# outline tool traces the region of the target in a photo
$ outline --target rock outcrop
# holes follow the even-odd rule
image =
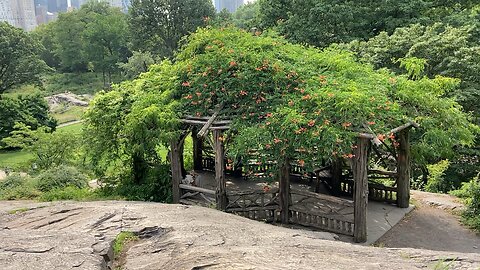
[[[341,269],[423,269],[432,267],[436,264],[449,264],[450,269],[478,269],[480,265],[480,257],[476,254],[466,254],[409,249],[394,249],[367,247],[336,241],[335,235],[328,233],[297,230],[270,225],[206,208],[191,206],[115,201],[117,202],[78,202],[36,203],[0,202],[0,265],[2,269],[11,270],[29,269],[110,269],[113,258],[111,248],[112,242],[121,231],[130,231],[135,233],[141,238],[128,251],[122,269]]]

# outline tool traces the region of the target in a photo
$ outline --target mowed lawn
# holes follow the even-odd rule
[[[0,170],[7,168],[16,169],[14,168],[23,167],[33,158],[32,154],[26,151],[15,151],[1,152],[0,150]],[[82,131],[82,123],[77,123],[75,124],[69,125],[57,128],[58,131],[66,132],[72,134],[80,134]],[[186,136],[185,145],[184,155],[192,155],[192,140],[190,136]],[[168,151],[164,146],[160,146],[158,150],[162,158],[166,158]]]
[[[13,169],[20,167],[25,167],[26,164],[33,158],[32,154],[26,151],[7,151],[1,152],[0,150],[0,170],[8,168]],[[57,128],[58,131],[67,132],[73,134],[80,134],[82,130],[82,123],[75,124]]]

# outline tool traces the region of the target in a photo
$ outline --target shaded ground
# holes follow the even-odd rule
[[[378,240],[376,244],[382,246],[396,248],[416,248],[440,251],[449,251],[471,253],[480,253],[480,236],[460,224],[458,216],[451,212],[463,207],[456,201],[453,196],[414,191],[411,196],[417,203],[416,209]]]

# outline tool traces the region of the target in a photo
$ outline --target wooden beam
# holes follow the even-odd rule
[[[406,129],[407,129],[412,127],[419,128],[419,125],[417,123],[413,122],[408,122],[410,123],[407,123],[403,125],[398,127],[391,130],[390,133],[394,133],[394,134]]]
[[[214,113],[207,122],[198,133],[197,136],[200,137],[204,137],[210,127],[213,123],[217,117],[219,113],[223,108],[223,104],[221,104],[216,110]]]
[[[280,165],[279,178],[279,198],[280,208],[281,214],[280,213],[281,223],[285,224],[289,224],[289,215],[290,193],[290,165],[289,160],[286,156],[283,161]]]
[[[358,141],[357,146],[354,150],[353,164],[354,192],[354,241],[358,243],[367,241],[367,214],[368,192],[368,149],[370,141],[368,138],[359,138]]]
[[[398,134],[399,140],[399,145],[397,163],[397,205],[402,208],[409,208],[410,192],[410,153],[409,132],[409,128],[403,130]]]
[[[182,143],[175,140],[171,142],[170,147],[170,160],[171,164],[172,182],[172,195],[173,203],[179,203],[180,201],[180,188],[179,186],[182,179],[181,159],[180,152],[181,146],[180,148],[181,144]]]
[[[182,189],[192,191],[198,192],[210,195],[216,195],[216,192],[213,190],[211,190],[194,186],[182,184],[181,184],[178,186]]]
[[[222,132],[218,130],[214,130],[213,133],[214,138],[215,154],[215,177],[217,186],[216,189],[216,201],[217,209],[224,211],[226,210],[227,202],[226,190],[225,173],[225,154],[223,142]]]
[[[208,121],[199,120],[185,119],[181,119],[182,124],[183,123],[197,125],[202,125],[202,126],[208,123]],[[217,125],[215,126],[222,125],[227,125],[231,123],[231,121],[229,120],[220,120],[218,121],[214,121],[213,120],[212,125]]]

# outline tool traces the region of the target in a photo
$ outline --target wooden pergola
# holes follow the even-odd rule
[[[214,161],[216,188],[215,193],[216,209],[226,212],[228,204],[225,176],[225,161],[224,132],[229,129],[230,120],[224,120],[218,119],[218,111],[210,117],[195,117],[191,116],[181,119],[183,123],[192,127],[194,170],[202,170],[202,145],[205,135],[211,131],[213,135]],[[358,142],[352,159],[353,187],[351,191],[353,197],[354,217],[352,234],[355,242],[365,242],[367,238],[367,207],[369,196],[368,171],[368,150],[372,142],[378,143],[377,135],[369,133],[359,133],[357,137]],[[410,122],[389,131],[398,137],[399,146],[397,152],[397,171],[387,173],[397,180],[396,199],[390,194],[390,201],[395,201],[398,207],[405,208],[409,207],[410,191],[410,155],[409,132],[412,127],[419,127],[416,123]],[[186,189],[194,191],[213,194],[213,192],[199,187],[189,187],[181,184],[183,165],[183,142],[188,133],[185,133],[179,140],[171,142],[170,158],[171,162],[173,203],[179,203],[181,198],[181,189]],[[286,160],[280,165],[278,197],[274,201],[278,201],[279,221],[285,225],[292,220],[290,180],[290,160]],[[342,186],[342,169],[338,164],[332,164],[331,172],[332,176],[331,184],[334,191],[340,191]],[[330,227],[343,226],[334,221]],[[377,191],[374,191],[370,196],[376,195]]]

